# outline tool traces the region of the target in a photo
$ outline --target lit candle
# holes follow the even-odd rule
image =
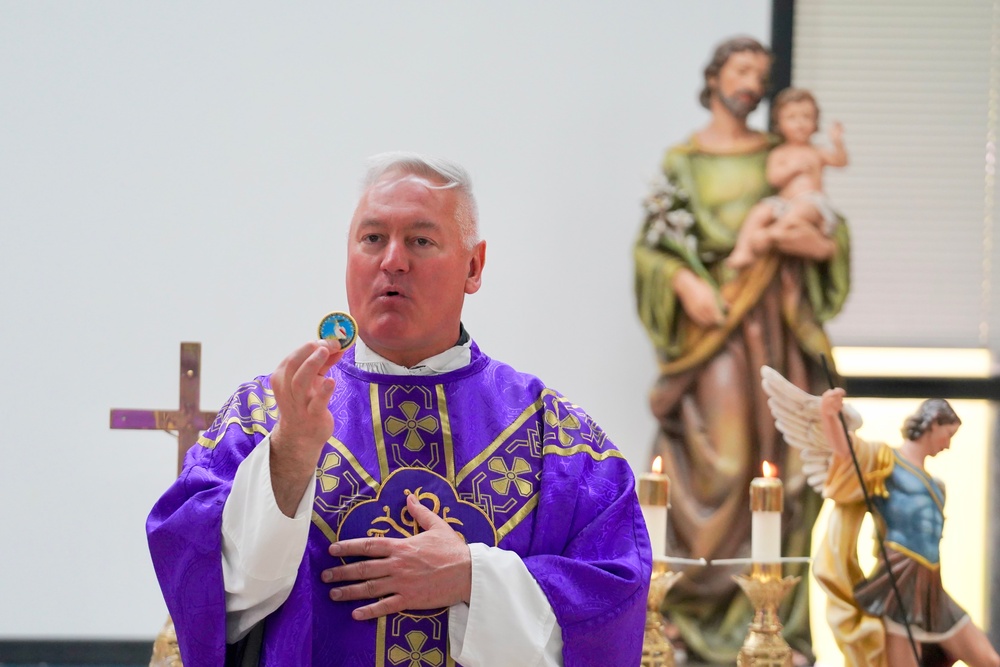
[[[652,472],[640,476],[638,482],[638,494],[641,510],[649,533],[653,557],[661,557],[666,555],[667,510],[669,501],[669,478],[662,473],[662,458],[658,455],[652,463]]]
[[[777,468],[765,460],[762,465],[764,477],[753,478],[750,487],[750,507],[752,514],[751,560],[756,564],[779,564],[781,556],[781,515],[783,508],[783,483],[777,476]]]

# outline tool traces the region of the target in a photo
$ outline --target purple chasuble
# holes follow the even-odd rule
[[[354,621],[349,614],[365,602],[333,602],[319,572],[344,561],[329,556],[327,549],[333,541],[368,536],[405,539],[421,530],[405,508],[406,495],[412,493],[468,540],[516,552],[550,602],[562,631],[564,665],[634,666],[640,662],[651,557],[649,543],[628,463],[587,414],[533,377],[486,357],[473,343],[471,364],[461,369],[437,376],[392,376],[363,372],[354,365],[353,349],[329,372],[338,384],[329,406],[336,426],[316,465],[316,496],[308,542],[289,598],[266,619],[261,664],[271,666],[333,665],[435,667],[455,664],[448,653],[448,609],[412,611],[369,621]],[[225,598],[221,562],[221,517],[238,465],[275,426],[279,415],[268,375],[239,387],[186,458],[182,474],[155,505],[146,524],[153,563],[176,629],[185,666],[222,665],[225,652]]]

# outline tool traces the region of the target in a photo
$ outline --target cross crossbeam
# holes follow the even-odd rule
[[[201,411],[199,406],[200,400],[200,376],[201,344],[197,342],[181,342],[179,409],[171,410],[112,409],[110,413],[110,429],[164,430],[177,432],[177,468],[178,474],[183,466],[184,457],[190,447],[195,444],[201,431],[207,429],[216,416],[215,412]]]

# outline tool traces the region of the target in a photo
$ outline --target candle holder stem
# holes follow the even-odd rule
[[[675,667],[675,662],[673,646],[667,637],[665,631],[665,622],[660,610],[664,599],[667,593],[674,584],[683,574],[679,572],[668,571],[666,564],[654,562],[651,577],[651,582],[647,602],[646,622],[644,635],[641,667]]]
[[[754,566],[750,577],[738,574],[734,579],[750,599],[755,611],[747,636],[737,658],[737,667],[792,667],[792,653],[791,649],[781,634],[782,626],[778,613],[778,607],[789,591],[800,581],[800,577],[780,577],[780,564],[776,564],[777,569],[767,565],[760,567]]]

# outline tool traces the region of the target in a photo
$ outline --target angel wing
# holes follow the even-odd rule
[[[808,482],[817,492],[821,492],[829,468],[832,450],[822,431],[820,416],[820,397],[808,393],[797,387],[772,368],[762,365],[761,372],[763,389],[768,396],[768,405],[775,420],[776,427],[788,444],[800,450],[803,463],[803,470]],[[849,433],[853,434],[862,424],[861,415],[854,409],[845,403],[843,412]]]

